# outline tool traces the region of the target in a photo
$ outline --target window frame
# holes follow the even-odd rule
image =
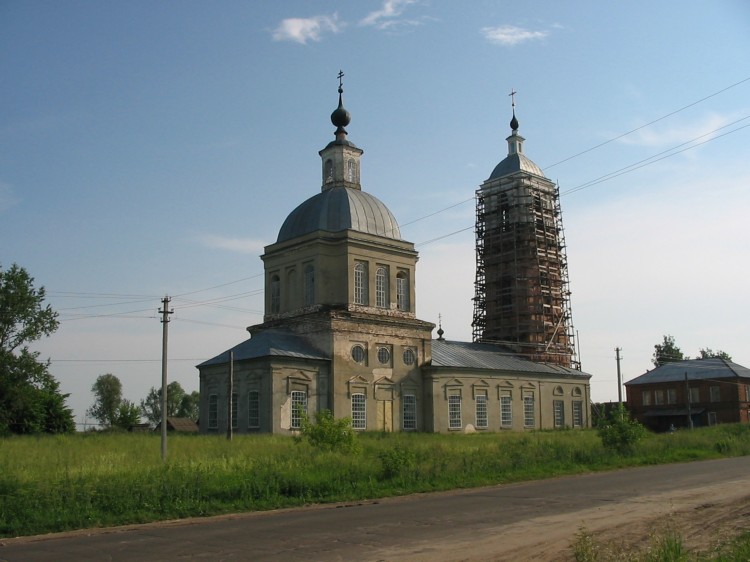
[[[583,427],[583,400],[573,400],[572,403],[572,419],[574,428],[578,428]]]
[[[558,429],[565,427],[565,407],[564,409],[565,402],[562,400],[553,400],[553,419],[554,427]]]
[[[260,429],[260,394],[259,390],[248,390],[248,429]]]
[[[397,310],[408,312],[410,309],[410,291],[409,276],[408,272],[401,270],[396,274]]]
[[[357,261],[354,266],[354,304],[365,306],[367,306],[369,301],[368,288],[368,270],[367,263],[362,261]]]
[[[530,393],[523,396],[524,414],[524,428],[534,428],[536,425],[535,398],[533,394]]]
[[[475,427],[485,429],[489,427],[488,412],[488,400],[486,394],[478,394],[475,398]]]
[[[513,424],[512,411],[512,396],[508,394],[509,395],[501,395],[500,400],[500,428],[512,428]]]
[[[376,271],[376,306],[380,308],[387,308],[389,305],[389,276],[388,267],[383,265],[378,265]]]
[[[360,431],[366,430],[367,426],[366,405],[366,395],[363,393],[353,393],[351,396],[351,411],[352,429]]]
[[[270,284],[270,312],[273,314],[278,314],[281,309],[281,282],[280,278],[278,274],[271,275]]]
[[[307,396],[307,392],[300,390],[292,390],[290,394],[291,403],[290,422],[290,429],[295,430],[300,429],[302,417],[298,411],[297,404],[302,406],[301,410],[306,414],[308,405]]]
[[[416,394],[405,394],[402,398],[402,429],[405,431],[417,431],[417,409]]]
[[[448,396],[448,414],[449,422],[448,426],[450,430],[457,430],[462,428],[461,394],[452,394]]]

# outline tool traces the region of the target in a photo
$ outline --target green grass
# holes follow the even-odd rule
[[[0,536],[14,536],[243,511],[262,510],[324,502],[346,501],[511,482],[623,467],[750,454],[750,426],[724,425],[672,434],[648,435],[629,456],[606,451],[594,430],[460,435],[408,434],[359,434],[360,453],[356,454],[322,450],[284,436],[237,436],[230,442],[220,436],[170,435],[167,463],[161,461],[159,435],[102,433],[0,439]]]

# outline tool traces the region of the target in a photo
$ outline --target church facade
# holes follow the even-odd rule
[[[293,209],[281,227],[276,242],[264,248],[265,306],[264,323],[249,327],[250,339],[200,364],[200,433],[224,433],[231,423],[234,432],[291,434],[299,429],[303,411],[313,418],[315,413],[328,408],[336,418],[349,417],[355,430],[448,432],[453,431],[490,431],[589,426],[589,375],[561,364],[532,362],[506,347],[488,343],[453,342],[431,336],[436,325],[416,317],[415,275],[418,256],[413,243],[403,240],[396,219],[382,202],[362,189],[360,178],[362,150],[349,141],[346,128],[352,118],[343,106],[341,85],[338,106],[331,116],[336,136],[321,152],[321,191]]]

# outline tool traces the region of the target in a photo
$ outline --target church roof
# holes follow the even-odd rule
[[[718,358],[699,359],[671,362],[660,366],[625,383],[627,385],[636,385],[658,383],[684,382],[686,373],[689,380],[716,379],[736,378],[741,377],[750,379],[750,369],[730,361]]]
[[[493,179],[502,177],[517,172],[526,172],[544,177],[544,174],[540,167],[524,155],[516,153],[509,155],[496,166],[488,179]]]
[[[281,242],[317,231],[337,232],[351,230],[397,239],[401,238],[400,230],[395,218],[388,208],[379,199],[361,190],[345,187],[333,187],[308,199],[291,212],[280,229],[277,242]]]
[[[439,340],[432,340],[432,367],[483,369],[563,375],[572,375],[590,378],[588,374],[578,370],[548,363],[537,363],[521,357],[508,348],[499,345],[493,344]]]
[[[280,357],[290,357],[303,359],[330,360],[328,356],[313,346],[304,338],[294,333],[278,330],[266,330],[255,335],[251,338],[216,356],[198,365],[198,368],[229,363],[230,357],[230,352],[234,352],[234,360],[238,361],[273,356]]]

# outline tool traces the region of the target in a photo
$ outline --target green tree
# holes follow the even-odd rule
[[[46,293],[44,287],[34,289],[34,278],[23,268],[14,263],[9,269],[3,270],[0,266],[0,434],[15,433],[57,433],[74,431],[72,411],[64,405],[68,395],[59,393],[59,384],[49,372],[49,361],[39,362],[39,353],[29,351],[28,344],[52,334],[58,327],[57,313],[48,305],[44,305]]]
[[[116,427],[126,430],[139,423],[140,423],[140,407],[134,403],[128,400],[122,400],[118,409],[117,419],[115,423]]]
[[[656,344],[654,347],[655,350],[652,359],[653,364],[658,367],[667,363],[689,359],[689,357],[684,356],[680,348],[676,345],[674,337],[670,335],[665,335],[661,344]]]
[[[635,420],[630,417],[630,413],[621,405],[611,410],[606,423],[598,427],[597,432],[605,449],[623,454],[629,454],[634,450],[636,443],[646,435],[646,431],[645,427]]]
[[[703,348],[699,350],[700,355],[699,359],[703,359],[716,358],[723,359],[727,361],[732,361],[732,357],[727,353],[721,350],[717,350],[715,351],[710,348]]]
[[[198,391],[194,391],[189,394],[186,393],[181,402],[177,416],[180,417],[188,418],[196,422],[199,420],[199,404],[200,396]]]
[[[123,401],[122,396],[122,384],[118,377],[109,373],[98,376],[91,390],[95,397],[95,403],[87,410],[87,414],[96,419],[99,423],[105,427],[110,427],[117,426],[120,407]]]
[[[161,399],[162,395],[161,388],[152,387],[145,399],[140,402],[141,412],[151,425],[156,426],[161,422]],[[167,385],[167,417],[172,417],[176,416],[185,417],[190,417],[181,415],[181,406],[186,396],[185,391],[177,381],[173,381]]]

